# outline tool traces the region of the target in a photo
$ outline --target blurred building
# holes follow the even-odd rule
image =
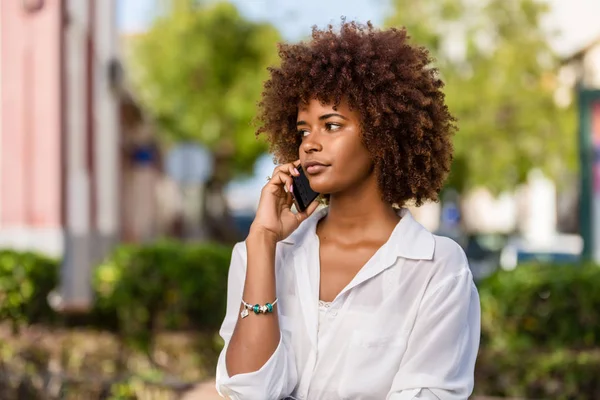
[[[122,97],[120,109],[122,134],[121,141],[121,241],[137,243],[144,242],[163,236],[182,238],[189,236],[188,222],[186,223],[184,201],[186,197],[185,188],[173,176],[170,170],[171,150],[178,145],[167,146],[159,142],[156,126],[140,106],[135,97],[135,89],[129,89],[129,82],[135,81],[134,54],[133,50],[138,39],[143,36],[144,32],[129,32],[119,34],[119,59],[125,67],[127,77],[122,88]],[[194,224],[194,228],[198,229],[198,224]],[[187,171],[193,174],[193,169]],[[199,216],[196,211],[194,217]]]
[[[1,60],[0,91],[2,100],[0,130],[0,246],[41,251],[55,255],[64,255],[62,294],[67,306],[85,307],[90,298],[88,283],[92,264],[119,238],[119,103],[116,32],[113,0],[24,0],[0,2]]]
[[[600,36],[587,46],[579,50],[573,54],[565,58],[559,76],[562,87],[557,94],[557,99],[559,102],[572,101],[575,88],[579,86],[591,89],[596,89],[600,88]]]
[[[569,105],[575,103],[578,110],[579,120],[580,177],[578,187],[578,205],[579,229],[585,241],[584,252],[585,257],[593,257],[596,261],[600,261],[600,36],[588,45],[565,58],[559,76],[560,86],[555,95],[557,101]]]
[[[0,109],[0,247],[35,248],[54,254],[61,252],[63,216],[62,209],[63,192],[62,150],[63,108],[61,103],[62,83],[61,37],[64,27],[62,19],[62,6],[58,0],[41,1],[0,1],[0,58],[0,91],[2,102]]]
[[[576,176],[569,175],[564,177],[561,191],[557,193],[556,186],[538,173],[533,173],[526,185],[521,186],[515,193],[506,193],[498,198],[493,197],[485,188],[479,188],[466,195],[463,207],[466,229],[475,232],[518,232],[535,241],[550,240],[550,235],[556,232],[569,233],[576,233],[580,231],[578,203],[581,189]],[[564,59],[558,75],[558,86],[554,96],[557,104],[566,108],[573,104],[580,89],[600,89],[600,37]]]
[[[539,170],[532,170],[528,175],[527,181],[516,187],[514,191],[506,191],[495,197],[487,188],[481,187],[475,188],[464,195],[462,203],[463,221],[463,228],[470,233],[489,233],[518,234],[532,242],[549,242],[559,231],[557,224],[557,192],[556,185]]]
[[[129,92],[124,91],[120,97],[119,103],[120,117],[120,157],[119,161],[120,179],[120,211],[119,215],[120,227],[120,241],[132,243],[140,243],[149,241],[166,232],[168,228],[167,224],[163,223],[165,211],[165,207],[160,205],[160,195],[167,191],[164,187],[163,161],[162,150],[154,133],[154,129],[145,116],[143,111]]]

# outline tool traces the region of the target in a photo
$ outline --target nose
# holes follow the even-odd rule
[[[308,154],[322,151],[323,148],[322,145],[318,139],[318,134],[315,132],[313,132],[304,139],[301,145],[301,150]]]

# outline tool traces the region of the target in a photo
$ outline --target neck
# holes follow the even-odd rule
[[[382,199],[378,189],[377,181],[373,177],[360,186],[348,191],[331,195],[329,201],[329,208],[326,220],[327,228],[333,230],[347,233],[360,231],[363,234],[370,233],[371,226],[377,233],[389,234],[388,230],[392,231],[399,219],[399,217],[393,207]]]

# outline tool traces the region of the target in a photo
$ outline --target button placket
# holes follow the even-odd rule
[[[303,375],[302,384],[298,387],[297,395],[298,399],[305,399],[308,393],[309,388],[316,365],[316,352],[313,348],[309,354]]]

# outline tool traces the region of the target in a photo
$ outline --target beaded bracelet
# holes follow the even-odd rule
[[[253,311],[256,314],[264,313],[269,313],[273,312],[273,307],[277,302],[278,300],[277,297],[273,303],[267,303],[261,307],[259,304],[252,305],[242,300],[244,307],[240,314],[241,318],[245,318],[249,315],[249,311]]]

